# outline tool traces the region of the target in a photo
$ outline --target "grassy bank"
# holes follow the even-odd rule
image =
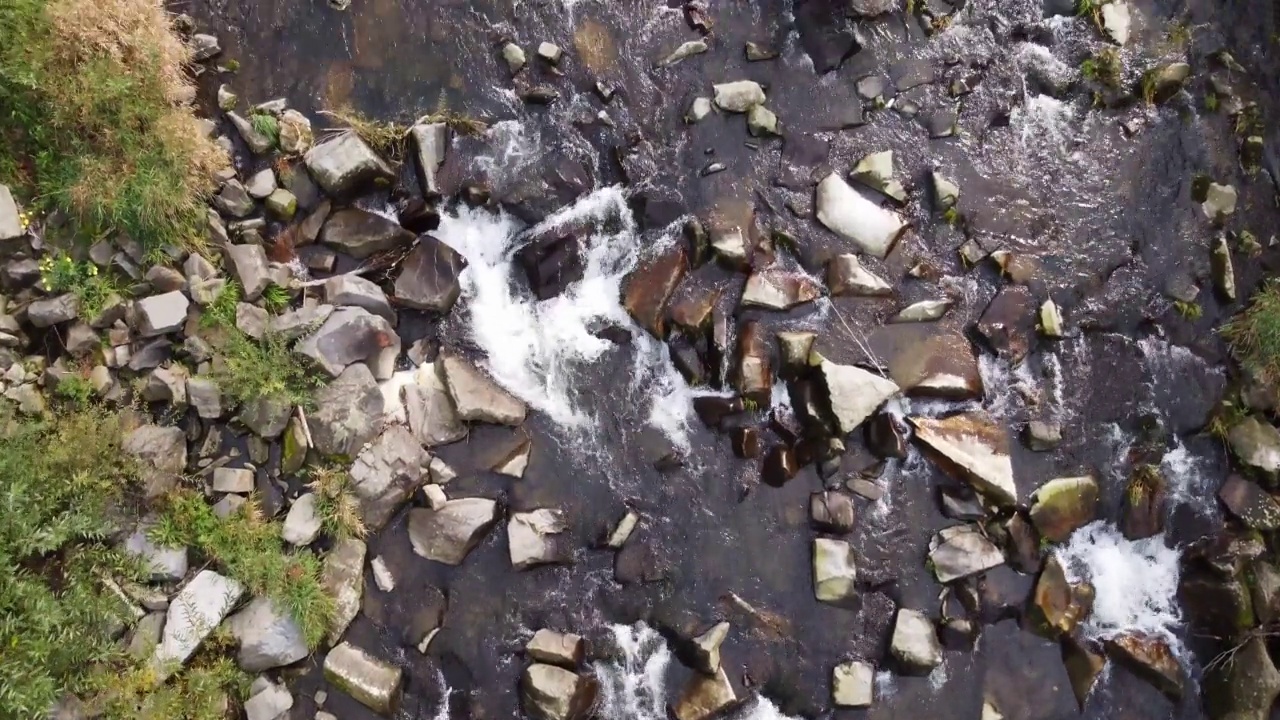
[[[77,220],[83,234],[123,231],[147,247],[198,240],[207,194],[213,189],[211,173],[225,161],[223,154],[200,130],[192,110],[182,102],[192,95],[187,72],[188,50],[170,28],[169,18],[159,0],[6,0],[0,3],[0,27],[5,31],[0,45],[0,183],[9,184],[39,210],[61,210]]]

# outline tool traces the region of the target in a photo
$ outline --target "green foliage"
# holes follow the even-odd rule
[[[1240,113],[1236,116],[1235,127],[1235,131],[1238,136],[1245,137],[1258,134],[1262,132],[1262,121],[1260,108],[1255,104],[1249,104],[1242,109]]]
[[[277,118],[269,113],[261,112],[251,112],[247,119],[255,131],[270,139],[273,145],[278,145],[279,141],[279,122]]]
[[[44,257],[40,263],[41,285],[45,291],[53,293],[72,292],[79,300],[79,315],[86,320],[97,318],[110,305],[123,299],[126,289],[109,273],[101,273],[97,265],[88,261],[77,262],[67,255],[55,252]]]
[[[1123,75],[1123,65],[1118,51],[1114,48],[1105,48],[1082,62],[1080,68],[1082,76],[1088,80],[1110,87],[1114,88],[1119,86]]]
[[[88,378],[80,374],[72,374],[60,379],[54,391],[55,396],[65,401],[75,408],[88,408],[95,396],[94,389]]]
[[[1203,106],[1206,112],[1213,113],[1217,112],[1219,105],[1219,100],[1215,92],[1207,90],[1203,100]]]
[[[277,314],[287,310],[292,302],[292,298],[288,290],[272,283],[266,288],[262,294],[263,305],[269,312]]]
[[[321,517],[325,531],[339,538],[362,538],[368,533],[361,517],[358,501],[352,492],[350,476],[343,468],[335,466],[325,466],[311,470],[309,487],[316,497],[317,514]]]
[[[1237,360],[1243,365],[1255,372],[1260,381],[1274,389],[1280,387],[1280,282],[1272,280],[1257,291],[1248,307],[1225,324],[1220,330]]]
[[[213,377],[223,392],[240,404],[268,397],[283,400],[295,405],[306,405],[310,402],[313,390],[321,383],[320,377],[309,369],[300,357],[293,353],[287,341],[279,335],[268,335],[259,342],[230,327],[220,347],[220,356],[214,366]]]
[[[1141,84],[1141,94],[1144,101],[1148,104],[1155,104],[1158,87],[1157,76],[1157,71],[1153,69],[1143,73]]]
[[[200,320],[201,326],[205,328],[223,327],[234,329],[235,325],[237,306],[243,296],[242,289],[236,281],[228,281],[223,287],[212,303],[205,308]]]
[[[250,595],[269,597],[294,618],[305,636],[309,647],[315,648],[326,633],[334,605],[320,585],[320,562],[311,552],[287,550],[282,539],[280,523],[265,520],[255,500],[251,500],[226,519],[219,518],[201,495],[191,492],[180,492],[170,496],[158,523],[152,530],[152,539],[164,545],[189,547],[232,577],[243,583]]]
[[[1197,303],[1193,301],[1174,300],[1174,306],[1179,315],[1186,320],[1193,321],[1200,319],[1203,314],[1203,308]]]
[[[212,632],[186,666],[164,684],[158,686],[153,668],[146,661],[130,665],[100,668],[94,677],[95,694],[106,718],[113,720],[222,720],[227,717],[225,705],[228,700],[240,702],[247,698],[253,678],[238,667],[228,654],[235,646],[235,640],[221,627]]]
[[[963,222],[963,216],[954,204],[944,210],[942,214],[942,219],[946,224],[954,229],[960,227]]]

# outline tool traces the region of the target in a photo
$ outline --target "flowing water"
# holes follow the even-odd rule
[[[1175,598],[1180,547],[1222,523],[1213,494],[1227,471],[1223,448],[1198,432],[1226,385],[1222,346],[1208,329],[1233,309],[1208,291],[1206,226],[1187,196],[1193,172],[1229,178],[1242,192],[1238,227],[1274,228],[1268,183],[1241,175],[1227,118],[1200,114],[1190,93],[1165,106],[1097,109],[1085,90],[1050,91],[1077,79],[1080,60],[1103,45],[1085,18],[1044,16],[1040,0],[971,0],[955,10],[948,28],[931,36],[898,14],[846,26],[861,48],[834,71],[818,76],[813,57],[832,42],[809,16],[824,1],[760,0],[709,3],[716,25],[709,52],[660,69],[653,64],[693,34],[678,7],[652,0],[358,0],[344,13],[316,0],[197,0],[185,10],[216,30],[243,70],[226,80],[244,98],[282,97],[307,112],[349,104],[374,116],[408,119],[442,107],[491,120],[483,137],[454,137],[442,175],[487,184],[503,210],[445,206],[436,236],[467,258],[462,298],[447,321],[401,312],[405,344],[424,337],[464,349],[535,411],[520,431],[483,426],[439,454],[461,472],[448,494],[498,497],[513,510],[555,506],[566,511],[577,551],[572,566],[511,572],[504,532],[496,528],[459,568],[438,567],[411,554],[402,517],[369,543],[404,579],[392,594],[367,585],[364,611],[350,630],[352,641],[401,662],[408,675],[402,718],[517,718],[521,649],[534,629],[546,627],[586,634],[601,687],[601,720],[662,720],[688,675],[666,640],[727,618],[734,627],[721,652],[749,720],[826,714],[831,665],[854,657],[881,664],[896,606],[936,613],[940,588],[923,565],[929,536],[948,524],[936,502],[946,477],[916,451],[881,472],[882,499],[861,505],[853,543],[867,591],[855,610],[822,605],[812,595],[807,497],[824,486],[811,466],[781,489],[759,485],[757,463],[733,458],[727,440],[703,428],[689,410],[692,397],[721,391],[686,385],[662,345],[636,327],[620,304],[620,284],[636,265],[677,241],[682,220],[753,205],[762,223],[801,240],[783,268],[820,277],[824,258],[850,249],[811,221],[812,190],[787,184],[797,169],[783,142],[750,140],[740,116],[718,113],[691,127],[682,120],[688,103],[715,83],[749,77],[763,83],[788,137],[811,136],[829,145],[827,165],[844,171],[866,153],[893,148],[897,175],[912,193],[904,211],[915,226],[884,261],[864,259],[872,271],[898,281],[893,302],[827,298],[787,314],[738,311],[773,330],[809,328],[839,340],[850,352],[898,306],[944,294],[956,303],[939,327],[963,331],[977,320],[1002,283],[989,267],[967,268],[954,253],[967,237],[940,221],[927,197],[930,169],[956,180],[971,238],[987,251],[1004,247],[1039,262],[1038,287],[1066,309],[1071,338],[1040,343],[1017,365],[979,349],[985,397],[968,403],[897,399],[891,413],[935,415],[981,407],[1016,433],[1027,420],[1052,418],[1063,424],[1064,442],[1055,453],[1032,453],[1015,442],[1014,469],[1023,498],[1044,479],[1092,471],[1104,486],[1100,517],[1057,550],[1073,577],[1090,579],[1099,594],[1085,631],[1099,638],[1134,629],[1164,633],[1179,646],[1187,631]],[[1006,621],[985,627],[973,651],[947,651],[944,665],[924,679],[878,671],[872,718],[976,719],[985,700],[1013,718],[1201,718],[1195,697],[1177,707],[1121,668],[1109,668],[1080,714],[1054,645]],[[1262,55],[1277,20],[1265,2],[1138,0],[1139,36],[1122,54],[1128,78],[1180,51],[1163,43],[1161,27],[1172,18],[1196,29],[1188,54],[1197,70],[1222,46],[1252,69],[1269,117],[1280,71]],[[1154,425],[1172,495],[1167,534],[1133,544],[1114,530],[1134,448],[1149,441]],[[858,101],[854,83],[866,74],[893,74],[906,63],[939,79],[895,97],[929,112],[957,108],[958,136],[930,140],[917,120],[868,106],[861,127],[835,131]],[[569,225],[576,229],[587,271],[562,296],[532,300],[512,254],[534,234]],[[399,646],[423,587],[442,588],[450,600],[445,625],[425,656]],[[646,567],[654,582],[618,584],[613,553],[587,548],[629,508],[642,514],[641,526],[616,564]],[[524,479],[512,482],[487,472],[494,454],[527,436],[534,446]],[[1203,319],[1180,319],[1163,291],[1181,277],[1202,285]],[[503,38],[518,39],[532,64],[514,83],[496,51]],[[736,296],[743,278],[709,264],[691,280]],[[651,449],[672,444],[686,453],[685,467],[662,475],[652,467]],[[536,81],[561,93],[550,107],[525,106],[514,90]],[[294,718],[312,718],[320,672],[306,671]],[[532,54],[542,40],[566,49],[560,76],[549,72]],[[362,707],[335,692],[324,708],[345,719],[373,717]],[[741,49],[748,39],[778,50],[778,60],[747,63]],[[971,70],[982,80],[957,102],[946,81]],[[856,434],[843,470],[849,474],[868,465]],[[904,278],[918,260],[939,270],[936,282]],[[1266,263],[1237,267],[1242,289],[1256,284]],[[629,329],[632,342],[618,345],[597,333],[607,327]],[[775,392],[771,410],[789,410],[789,396]],[[1119,123],[1140,122],[1142,131],[1129,138]],[[714,160],[727,168],[705,177],[700,171]],[[1193,678],[1199,659],[1179,651]],[[596,81],[617,92],[603,103]]]

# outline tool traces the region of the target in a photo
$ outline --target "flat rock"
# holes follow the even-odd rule
[[[227,624],[229,630],[239,643],[237,662],[243,670],[254,673],[291,664],[305,658],[309,652],[303,633],[288,612],[283,612],[269,599],[260,597],[254,599],[243,609],[228,619]]]
[[[919,611],[903,608],[897,613],[890,644],[890,654],[906,673],[926,674],[941,663],[943,659],[941,648],[933,622]]]
[[[401,668],[375,657],[370,653],[347,642],[343,642],[330,650],[325,659],[323,669],[326,680],[365,706],[385,716],[392,717],[398,708],[402,692],[403,674]]]
[[[810,494],[810,523],[817,531],[838,534],[847,534],[853,530],[856,516],[855,505],[851,495],[839,491],[821,491]]]
[[[335,455],[354,458],[362,446],[378,435],[382,428],[384,409],[383,396],[370,370],[366,365],[358,363],[349,367],[336,379],[318,390],[315,396],[315,408],[308,416],[312,440],[316,451],[324,455]]]
[[[522,675],[520,685],[522,705],[526,713],[534,720],[586,720],[594,707],[598,693],[598,682],[592,677],[578,674],[553,665],[541,663],[535,663],[526,668]]]
[[[344,208],[330,214],[321,229],[318,238],[320,242],[357,259],[365,259],[378,253],[409,246],[415,236],[394,221],[383,216],[356,208]]]
[[[727,636],[732,626],[727,622],[720,622],[713,626],[703,633],[693,638],[690,644],[693,657],[692,664],[696,670],[710,676],[714,676],[721,668],[721,661],[720,648]]]
[[[414,145],[418,176],[422,191],[428,198],[439,197],[440,189],[437,174],[441,165],[444,161],[449,142],[449,129],[447,124],[443,122],[417,123],[410,128],[409,134]]]
[[[138,330],[141,337],[153,337],[177,331],[185,324],[190,303],[187,297],[179,290],[159,295],[152,296],[135,301],[134,308],[138,322]]]
[[[1280,432],[1274,426],[1252,417],[1248,417],[1231,428],[1228,434],[1228,443],[1238,459],[1247,466],[1269,473],[1280,472]]]
[[[361,515],[365,525],[372,532],[377,532],[427,479],[425,470],[431,458],[410,430],[402,425],[392,425],[359,453],[350,469],[351,488],[359,502]]]
[[[971,412],[940,419],[913,416],[910,421],[916,430],[915,437],[932,452],[934,461],[957,478],[968,483],[997,505],[1005,506],[1017,503],[1017,490],[1014,482],[1008,435],[1002,427],[983,412]]]
[[[930,543],[930,558],[938,582],[944,584],[980,573],[1003,564],[1005,560],[1003,552],[973,525],[961,525],[947,528],[938,533]]]
[[[893,287],[884,280],[862,267],[856,255],[850,254],[843,254],[830,259],[827,268],[827,286],[832,296],[877,297],[886,297],[891,295]]]
[[[677,720],[705,720],[737,701],[736,694],[723,667],[719,671],[713,676],[694,674],[683,689],[679,699],[673,704],[671,711]]]
[[[123,552],[139,560],[152,581],[163,582],[179,581],[185,577],[188,569],[188,552],[186,548],[171,548],[158,546],[149,539],[148,534],[154,523],[150,520],[139,522],[132,534],[125,538],[120,548]]]
[[[332,644],[338,641],[359,612],[363,597],[363,573],[367,550],[365,542],[352,538],[345,538],[337,541],[324,559],[321,571],[321,585],[325,592],[334,602],[334,610],[327,633],[328,642]]]
[[[1175,703],[1180,702],[1183,692],[1183,683],[1181,667],[1165,639],[1159,637],[1134,634],[1125,634],[1106,640],[1105,647],[1108,655],[1118,662],[1127,666],[1134,674],[1152,684]]]
[[[857,578],[856,559],[853,549],[847,542],[823,538],[818,538],[813,541],[813,571],[815,596],[820,602],[839,603],[847,602],[856,596],[856,582]]]
[[[181,428],[144,425],[132,431],[124,438],[122,449],[137,458],[142,463],[146,498],[154,498],[164,494],[176,485],[185,469],[187,460],[186,438]]]
[[[178,593],[169,607],[161,641],[152,657],[152,668],[160,679],[167,678],[191,657],[206,637],[217,628],[242,596],[244,589],[240,583],[210,570],[202,570]]]
[[[254,472],[248,469],[240,468],[219,467],[213,471],[212,486],[214,492],[245,494],[252,492],[255,486]]]
[[[409,534],[413,550],[420,556],[449,565],[460,565],[468,553],[478,545],[497,519],[497,505],[495,501],[485,498],[461,498],[447,501],[439,510],[416,508],[410,509],[409,522]]]
[[[894,324],[878,327],[867,337],[867,346],[876,364],[883,364],[892,379],[910,396],[938,397],[955,400],[982,398],[984,389],[977,358],[967,338],[958,332],[926,325],[908,324]]]
[[[879,258],[885,258],[907,226],[906,222],[896,213],[882,208],[856,191],[836,174],[832,172],[819,182],[816,193],[816,208],[818,221],[837,235],[854,243],[864,252]]]
[[[79,306],[79,299],[73,293],[67,293],[59,296],[37,300],[29,304],[27,308],[27,321],[36,328],[45,328],[73,320],[78,316]]]
[[[846,434],[857,428],[887,400],[900,392],[898,385],[891,380],[874,373],[852,365],[840,365],[822,358],[818,364],[818,371],[827,390],[832,414],[841,433]]]
[[[465,259],[452,248],[429,235],[423,235],[402,263],[400,272],[395,281],[394,292],[397,302],[405,306],[421,310],[446,314],[451,310],[460,294],[459,276],[466,265]]]
[[[1091,476],[1059,478],[1048,481],[1032,494],[1030,515],[1033,523],[1042,537],[1054,542],[1065,542],[1075,530],[1093,521],[1097,511],[1099,492],[1097,481]]]
[[[510,559],[514,569],[523,570],[540,565],[563,563],[570,559],[569,549],[561,538],[556,537],[569,529],[561,510],[541,508],[525,513],[512,513],[508,526],[508,539]]]
[[[458,417],[465,421],[476,421],[517,426],[523,422],[527,411],[525,404],[502,388],[484,373],[459,356],[442,352],[439,362],[445,385],[457,411]]]
[[[253,694],[244,704],[245,720],[275,720],[279,717],[285,717],[294,704],[293,697],[287,688],[279,684],[267,682],[265,686]]]
[[[865,662],[853,661],[836,665],[832,672],[832,700],[835,707],[852,708],[866,708],[872,706],[875,675],[875,667]]]
[[[327,194],[336,199],[358,190],[363,186],[378,180],[393,180],[395,176],[394,170],[363,141],[353,132],[344,132],[329,140],[314,146],[304,156],[304,161],[311,175]]]
[[[623,294],[623,305],[638,324],[659,339],[666,337],[666,313],[668,302],[687,271],[686,251],[682,245],[677,247],[643,264],[626,278]]]
[[[582,636],[571,633],[562,633],[543,628],[537,631],[526,645],[525,650],[529,657],[536,662],[552,664],[571,669],[575,669],[583,661],[585,652],[585,642]]]
[[[378,285],[361,277],[349,274],[342,274],[327,279],[322,286],[325,297],[325,302],[339,308],[346,306],[359,307],[383,318],[393,325],[396,323],[397,317],[386,295]]]
[[[348,366],[358,362],[367,363],[376,379],[386,379],[391,377],[401,346],[400,338],[386,319],[359,307],[337,308],[315,332],[299,341],[293,350],[298,353],[313,360],[331,377],[337,378]]]
[[[451,443],[466,437],[467,429],[459,416],[442,375],[441,361],[427,365],[423,365],[413,374],[416,381],[403,387],[403,401],[410,430],[425,447],[432,447]]]
[[[773,268],[752,273],[748,278],[741,299],[741,305],[776,310],[787,310],[821,297],[822,289],[820,285],[806,274]]]
[[[714,102],[719,108],[728,112],[744,113],[759,105],[765,104],[766,98],[763,88],[758,82],[747,80],[713,85]]]

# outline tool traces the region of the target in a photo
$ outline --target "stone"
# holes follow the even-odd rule
[[[178,593],[168,609],[163,636],[151,659],[152,668],[158,680],[167,678],[191,657],[206,637],[217,628],[243,595],[244,589],[240,583],[210,570],[202,570]]]
[[[285,109],[278,119],[278,145],[283,152],[289,155],[300,155],[306,152],[312,147],[314,139],[311,122],[306,116],[294,109]]]
[[[45,328],[76,319],[79,309],[79,302],[77,297],[70,292],[60,296],[33,301],[27,308],[27,321],[36,328]]]
[[[1227,440],[1232,450],[1240,461],[1247,466],[1257,469],[1265,473],[1275,473],[1280,471],[1280,431],[1271,425],[1251,416],[1238,423],[1229,430]]]
[[[384,318],[393,325],[396,321],[396,314],[385,294],[375,283],[355,275],[345,274],[329,278],[322,284],[326,302],[339,308],[347,306],[359,307]]]
[[[594,707],[598,693],[598,682],[592,677],[578,674],[553,665],[535,662],[524,670],[520,684],[522,706],[526,714],[534,720],[586,720]]]
[[[1234,186],[1216,183],[1208,183],[1205,199],[1201,204],[1202,213],[1211,221],[1220,222],[1235,212],[1238,194]]]
[[[122,449],[139,460],[142,466],[145,494],[148,499],[156,498],[166,493],[176,485],[185,469],[187,461],[186,438],[181,428],[144,425],[128,433],[123,440]]]
[[[561,510],[541,508],[530,512],[512,513],[508,526],[508,540],[510,559],[514,569],[523,570],[546,564],[563,564],[571,559],[571,551],[562,538],[556,537],[570,529]]]
[[[696,97],[691,103],[684,117],[686,123],[693,124],[698,123],[713,112],[712,99],[705,97]]]
[[[563,294],[571,284],[582,280],[585,269],[581,245],[577,237],[571,234],[543,233],[534,238],[516,252],[516,258],[523,269],[531,291],[541,301]]]
[[[886,297],[892,294],[892,286],[879,277],[862,267],[856,255],[843,253],[832,258],[827,264],[827,286],[832,296],[879,297]]]
[[[626,543],[638,525],[640,517],[635,511],[628,511],[609,534],[605,541],[605,547],[616,550],[621,549]]]
[[[490,468],[493,472],[518,479],[523,478],[531,454],[532,444],[531,440],[525,439],[516,443],[514,447],[508,448]]]
[[[749,133],[754,137],[765,137],[781,135],[781,131],[778,119],[775,113],[762,105],[756,105],[747,110],[747,125]]]
[[[286,426],[293,408],[292,403],[288,399],[276,396],[261,396],[246,402],[242,405],[237,419],[258,438],[272,440],[280,436]]]
[[[649,261],[644,263],[627,277],[623,291],[623,304],[630,315],[642,327],[655,337],[663,340],[666,336],[666,311],[670,298],[684,277],[687,270],[687,260],[685,248],[681,245]]]
[[[1054,450],[1062,441],[1062,432],[1060,424],[1054,421],[1030,421],[1026,429],[1026,436],[1028,448],[1037,452],[1045,452]]]
[[[350,469],[350,488],[358,501],[364,525],[371,532],[379,531],[427,479],[425,472],[430,457],[410,431],[403,425],[395,424],[390,426],[375,440],[361,450]]]
[[[395,361],[400,352],[401,340],[387,320],[358,307],[343,307],[335,310],[315,332],[299,341],[293,351],[312,360],[331,377],[337,378],[352,363],[363,362],[367,363],[376,379],[389,379],[394,371]]]
[[[1264,637],[1251,636],[1232,655],[1230,661],[1217,665],[1205,680],[1206,696],[1205,707],[1212,708],[1211,717],[1225,718],[1231,720],[1265,720],[1270,716],[1272,707],[1280,690],[1280,676],[1268,652]]]
[[[134,310],[138,319],[137,326],[140,336],[145,338],[157,336],[177,331],[185,324],[190,303],[186,296],[181,291],[174,291],[141,299],[134,303]]]
[[[148,533],[154,525],[154,520],[144,520],[136,525],[134,530],[121,544],[120,550],[138,560],[152,582],[174,582],[182,580],[188,572],[188,552],[186,548],[176,548],[162,547],[149,540]]]
[[[1237,288],[1235,280],[1235,274],[1229,245],[1225,236],[1219,236],[1214,243],[1211,254],[1211,270],[1215,286],[1220,295],[1229,302],[1235,302],[1237,298]]]
[[[811,526],[817,531],[843,535],[853,531],[856,514],[852,495],[838,491],[822,491],[811,494],[809,505]]]
[[[332,305],[321,304],[319,305],[306,305],[295,310],[290,310],[269,318],[267,325],[267,332],[274,334],[287,341],[293,341],[321,327],[335,309]]]
[[[863,17],[873,17],[891,12],[899,7],[894,0],[850,0],[849,7],[854,14]]]
[[[38,387],[33,384],[26,384],[10,388],[4,392],[4,397],[16,403],[20,413],[31,417],[44,416],[47,411],[47,404]]]
[[[673,51],[662,59],[657,62],[658,67],[663,67],[673,65],[683,60],[698,54],[707,53],[709,46],[705,40],[691,40],[683,43]]]
[[[9,188],[4,185],[0,185],[0,241],[16,240],[26,234],[26,224]]]
[[[854,243],[864,252],[878,258],[885,258],[908,225],[897,213],[882,208],[856,191],[836,174],[828,174],[818,185],[816,193],[816,211],[819,222],[837,235]]]
[[[349,367],[336,379],[318,390],[315,396],[315,408],[308,417],[312,440],[315,450],[323,455],[335,455],[354,458],[362,446],[378,435],[381,430],[384,411],[384,399],[369,369],[365,364],[358,363]]]
[[[894,200],[901,204],[906,202],[906,192],[901,183],[893,177],[894,171],[892,149],[864,156],[850,173],[851,179]]]
[[[481,371],[459,356],[442,352],[439,361],[439,366],[445,385],[457,411],[458,418],[470,422],[476,421],[517,426],[523,422],[527,411],[525,404],[502,388]]]
[[[179,407],[185,407],[187,404],[185,372],[181,366],[155,368],[147,377],[145,384],[142,389],[142,399],[148,402],[166,402]]]
[[[842,603],[852,600],[857,594],[856,582],[857,578],[856,559],[853,549],[847,542],[823,538],[818,538],[813,541],[813,564],[815,597],[821,602]]]
[[[738,360],[735,381],[735,386],[741,396],[760,404],[769,404],[772,392],[773,380],[771,353],[761,325],[755,321],[748,321],[741,329],[738,340]]]
[[[497,520],[497,505],[495,501],[485,498],[461,498],[448,501],[438,510],[414,508],[409,511],[409,535],[414,552],[427,559],[455,566],[461,564],[469,552],[477,546]]]
[[[361,260],[380,253],[409,245],[414,240],[414,235],[394,221],[380,215],[356,208],[345,208],[331,213],[320,230],[318,240],[356,259]]]
[[[368,548],[363,541],[353,538],[344,538],[336,541],[322,562],[320,582],[324,592],[334,601],[334,609],[326,636],[329,643],[337,643],[360,610],[363,597],[363,570]]]
[[[714,676],[694,674],[683,689],[680,696],[671,709],[676,720],[706,720],[736,702],[737,698],[723,666]]]
[[[151,654],[162,637],[165,616],[164,612],[151,612],[141,619],[135,627],[131,636],[128,647],[128,651],[131,657],[137,660],[146,660]],[[77,718],[67,718],[67,720],[77,720]]]
[[[361,189],[361,187],[380,180],[389,181],[394,179],[395,173],[391,166],[353,132],[344,132],[311,148],[304,154],[304,161],[311,175],[327,194],[335,198],[340,198]]]
[[[920,115],[919,120],[928,133],[931,139],[936,139],[950,137],[956,133],[958,117],[957,111],[953,109],[946,109]],[[900,109],[906,105],[904,103],[899,105]]]
[[[875,667],[865,662],[852,661],[836,665],[832,672],[832,698],[834,706],[844,708],[866,708],[872,706],[874,693]]]
[[[383,592],[392,592],[396,586],[396,581],[387,562],[382,556],[378,556],[371,561],[370,565],[376,586]]]
[[[246,720],[275,720],[286,715],[293,705],[294,699],[288,690],[284,686],[269,682],[266,687],[253,694],[243,705]]]
[[[269,214],[280,221],[287,222],[291,221],[297,212],[298,204],[298,198],[291,192],[282,188],[277,188],[265,199],[264,204]]]
[[[1033,590],[1028,614],[1034,630],[1049,637],[1070,636],[1080,622],[1085,619],[1092,607],[1093,591],[1088,584],[1073,585],[1068,582],[1063,567],[1055,555],[1049,555],[1045,560]]]
[[[745,113],[755,106],[763,104],[766,100],[764,91],[760,84],[754,81],[746,80],[713,85],[714,102],[717,107],[728,112]]]
[[[574,669],[583,661],[585,653],[585,643],[582,636],[570,633],[560,633],[545,628],[537,630],[525,647],[525,651],[533,661]]]
[[[928,322],[935,321],[943,317],[952,304],[952,300],[940,299],[931,299],[913,303],[897,313],[887,322],[894,323],[919,322]]]
[[[690,661],[692,668],[708,676],[714,676],[721,668],[720,648],[727,637],[731,626],[728,622],[720,622],[692,639],[689,650],[691,655]]]
[[[1280,505],[1275,498],[1256,483],[1233,474],[1228,477],[1219,491],[1218,497],[1231,513],[1244,522],[1248,527],[1264,531],[1269,531],[1280,528]]]
[[[183,274],[174,269],[159,265],[155,265],[147,271],[144,280],[151,285],[156,292],[162,293],[185,289],[186,279]]]
[[[438,197],[441,193],[437,177],[438,170],[444,161],[446,152],[449,146],[449,126],[443,122],[425,123],[419,122],[411,127],[409,134],[415,146],[418,177],[423,194],[428,198]]]
[[[232,179],[223,184],[219,192],[213,199],[213,204],[223,213],[236,218],[243,218],[252,213],[255,207],[254,201],[248,194],[243,185],[237,180]]]
[[[1103,31],[1110,40],[1121,46],[1125,45],[1129,38],[1131,22],[1130,6],[1123,0],[1118,0],[1100,6],[1100,18]]]
[[[808,366],[809,359],[816,337],[816,333],[804,331],[798,332],[783,331],[777,334],[782,370],[792,376],[797,376],[803,373]]]
[[[932,621],[919,611],[901,608],[897,613],[890,643],[890,655],[901,667],[904,672],[910,674],[926,674],[941,663],[943,659],[941,647]]]
[[[821,297],[821,286],[807,275],[800,273],[787,272],[776,268],[772,268],[752,273],[748,278],[741,300],[742,305],[749,307],[757,307],[775,310],[787,310]]]
[[[243,290],[246,301],[251,302],[257,300],[272,281],[272,275],[263,246],[255,244],[228,245],[225,250]]]
[[[1039,327],[1041,334],[1048,338],[1059,339],[1065,336],[1061,312],[1053,300],[1049,299],[1042,304],[1039,311]]]
[[[1014,482],[1008,435],[1004,429],[983,412],[974,411],[940,419],[915,416],[908,419],[915,429],[915,436],[932,454],[933,459],[947,472],[972,486],[989,500],[1000,506],[1008,506],[1017,503],[1017,489]]]
[[[1091,476],[1070,477],[1049,480],[1032,494],[1030,515],[1033,523],[1042,537],[1054,542],[1065,542],[1075,530],[1093,521],[1097,511],[1099,492],[1097,481]]]
[[[268,167],[252,175],[247,181],[244,186],[249,195],[254,198],[259,200],[264,199],[272,193],[277,187],[276,177],[273,169]]]
[[[221,467],[214,470],[212,484],[214,492],[246,494],[252,492],[255,486],[254,472],[250,469]]]
[[[301,547],[309,545],[318,537],[322,528],[323,522],[317,508],[317,496],[313,493],[308,493],[297,498],[290,507],[282,526],[282,538],[292,545]]]
[[[1105,643],[1107,654],[1116,661],[1123,664],[1136,675],[1151,684],[1167,696],[1175,704],[1181,701],[1183,690],[1183,684],[1181,668],[1166,640],[1160,637],[1130,633],[1108,639]]]
[[[944,584],[984,572],[1005,563],[1004,553],[974,525],[960,525],[943,529],[931,540],[929,557],[938,581]]]
[[[237,662],[243,670],[254,673],[292,664],[306,657],[309,652],[303,632],[289,613],[278,608],[272,600],[264,597],[253,598],[245,608],[227,620],[228,629],[238,642]]]
[[[216,36],[208,34],[197,33],[192,35],[188,43],[191,53],[191,61],[196,63],[203,62],[219,55],[222,51],[218,40]]]
[[[504,45],[501,51],[502,56],[510,71],[513,75],[517,73],[524,67],[527,61],[525,51],[514,43],[509,42]]]
[[[236,304],[235,324],[236,328],[246,335],[256,340],[260,340],[266,335],[268,323],[270,322],[270,315],[266,309],[245,302],[241,302]]]
[[[222,395],[218,384],[207,376],[186,377],[186,396],[191,406],[195,408],[199,417],[211,420],[220,418],[229,409],[224,405]]]
[[[852,365],[840,365],[822,358],[817,363],[817,371],[827,391],[832,414],[836,421],[836,426],[841,434],[848,434],[858,427],[889,399],[900,392],[899,386],[891,380],[877,374]],[[811,357],[811,363],[821,356]]]
[[[432,236],[424,235],[419,238],[415,246],[401,264],[401,269],[394,286],[394,294],[399,304],[415,309],[445,314],[449,313],[461,292],[459,277],[466,264],[465,259],[453,249]]]
[[[1094,651],[1089,642],[1072,636],[1066,636],[1061,639],[1061,653],[1064,665],[1080,710],[1084,710],[1088,696],[1106,665],[1106,658],[1100,653]]]
[[[362,704],[380,714],[390,717],[396,713],[402,693],[403,673],[399,667],[374,657],[370,653],[347,642],[343,642],[330,650],[324,661],[323,670],[326,680]]]
[[[960,192],[959,187],[953,182],[934,170],[930,175],[934,193],[934,199],[938,209],[945,210],[956,206]]]

